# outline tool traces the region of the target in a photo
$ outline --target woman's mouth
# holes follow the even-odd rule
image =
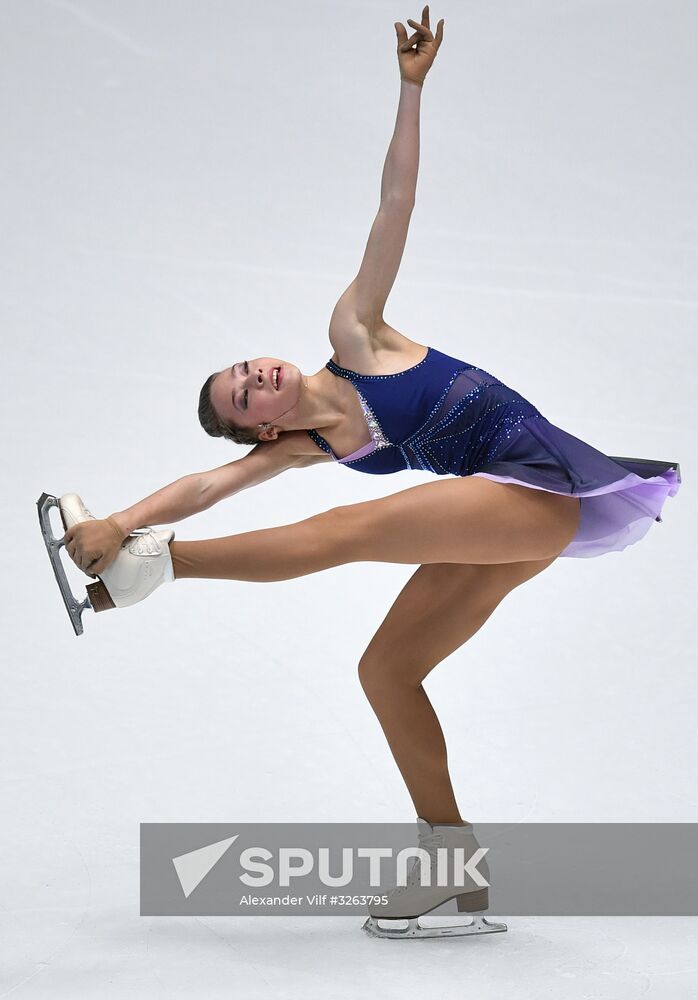
[[[283,379],[282,366],[278,367],[279,368],[274,368],[272,372],[272,385],[277,392]]]

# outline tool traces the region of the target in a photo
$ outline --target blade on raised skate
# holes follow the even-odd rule
[[[83,627],[81,617],[83,610],[92,606],[87,596],[81,603],[77,600],[71,591],[60,555],[60,550],[64,543],[63,538],[58,539],[54,536],[51,525],[49,512],[51,507],[58,506],[59,500],[54,496],[43,493],[37,502],[38,514],[42,535],[64,603],[76,635],[83,635]]]

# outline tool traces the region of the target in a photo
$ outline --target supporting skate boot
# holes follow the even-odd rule
[[[371,936],[387,938],[414,938],[462,936],[507,931],[507,924],[490,921],[481,915],[488,907],[489,868],[483,856],[472,857],[481,850],[471,825],[431,825],[418,816],[418,846],[428,854],[430,861],[430,884],[420,884],[421,863],[416,857],[406,879],[407,884],[396,888],[389,893],[387,903],[373,905],[362,928]],[[467,923],[428,927],[419,924],[419,916],[426,914],[455,897],[459,913],[473,914],[473,919]],[[441,852],[441,865],[438,852],[440,848],[446,848]]]
[[[135,604],[151,594],[162,582],[174,580],[169,544],[174,537],[174,529],[155,530],[151,528],[138,529],[125,538],[115,559],[92,584],[86,587],[87,597],[80,603],[72,593],[59,554],[65,540],[54,537],[48,514],[52,506],[58,507],[65,530],[80,522],[94,518],[77,494],[66,494],[59,499],[44,493],[37,502],[40,523],[43,537],[63,599],[76,635],[83,634],[82,614],[88,606],[96,612],[116,607],[121,608]]]

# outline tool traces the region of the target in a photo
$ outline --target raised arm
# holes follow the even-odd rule
[[[442,38],[443,21],[439,22],[436,39],[432,36],[429,26],[428,7],[424,7],[421,25],[408,21],[416,30],[410,39],[401,24],[396,24],[401,79],[400,94],[396,123],[382,173],[380,206],[372,227],[358,274],[337,302],[330,321],[330,340],[360,326],[370,331],[382,323],[384,307],[395,280],[403,254],[410,220],[415,201],[419,161],[421,95],[424,78],[434,59]]]
[[[385,162],[382,179],[380,206],[372,226],[358,274],[336,303],[330,322],[329,336],[335,347],[340,347],[332,341],[334,335],[343,335],[345,331],[359,325],[371,331],[382,321],[384,307],[397,275],[405,247],[415,197],[419,158],[419,126],[421,86],[402,80],[396,125]]]

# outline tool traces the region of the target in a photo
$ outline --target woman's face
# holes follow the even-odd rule
[[[220,419],[232,426],[240,428],[251,428],[254,432],[262,430],[256,426],[261,423],[274,424],[282,415],[295,406],[300,394],[301,374],[295,365],[277,358],[263,357],[238,362],[218,373],[211,385],[211,402]],[[275,368],[280,368],[279,376],[274,376]],[[274,381],[278,377],[275,388]]]

